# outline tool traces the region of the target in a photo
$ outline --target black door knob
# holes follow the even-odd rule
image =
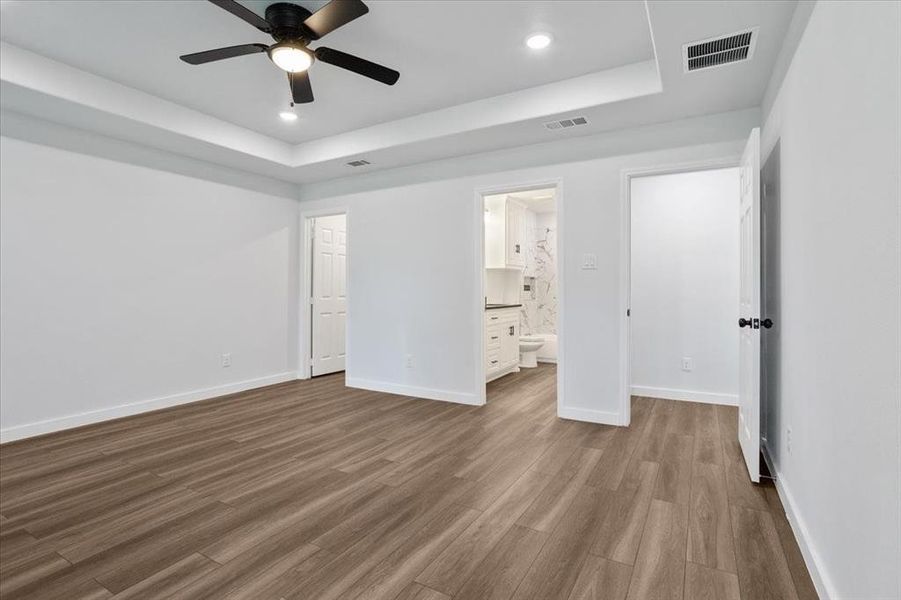
[[[772,319],[768,318],[766,318],[761,321],[762,328],[763,327],[767,329],[768,329],[772,328],[773,324],[773,323]]]
[[[739,327],[750,327],[752,326],[752,322],[750,319],[740,318],[739,319],[738,323]]]

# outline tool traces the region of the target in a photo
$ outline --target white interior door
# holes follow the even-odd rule
[[[760,368],[761,360],[760,317],[761,245],[760,222],[760,132],[756,127],[751,133],[743,154],[740,167],[740,267],[739,324],[741,328],[739,355],[739,412],[738,435],[743,455],[752,481],[759,482],[760,430]]]
[[[336,372],[344,370],[346,346],[345,333],[347,304],[346,291],[346,215],[315,218],[313,224],[311,354],[313,376]]]

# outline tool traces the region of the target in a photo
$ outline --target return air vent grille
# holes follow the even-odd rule
[[[702,40],[683,45],[683,62],[684,72],[696,71],[751,59],[755,51],[758,27],[724,36]]]
[[[366,160],[360,159],[361,160],[356,160],[345,163],[349,166],[354,167],[359,167],[368,165],[372,164],[370,162]]]
[[[544,123],[545,128],[549,130],[559,130],[588,124],[587,117],[582,116],[566,119]]]

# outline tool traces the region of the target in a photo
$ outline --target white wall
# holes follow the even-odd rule
[[[4,441],[287,379],[296,375],[298,203],[294,200],[2,137],[0,141],[0,274],[0,338],[0,424]],[[221,367],[222,353],[231,353],[232,366]]]
[[[631,306],[632,390],[637,395],[737,405],[738,381],[738,357],[739,215],[739,172],[737,168],[640,177],[631,179]],[[683,371],[682,358],[692,359],[691,371]]]
[[[0,428],[4,440],[60,429],[290,378],[297,368],[298,324],[298,212],[337,205],[349,209],[349,377],[353,384],[425,397],[478,403],[483,387],[478,355],[481,304],[475,272],[481,221],[474,190],[560,179],[572,214],[567,247],[574,260],[563,265],[574,291],[565,308],[573,316],[572,358],[566,362],[564,417],[619,423],[620,368],[619,352],[620,170],[737,154],[741,139],[760,117],[752,109],[393,170],[305,189],[304,197],[319,199],[300,203],[247,188],[280,190],[284,185],[188,164],[175,175],[175,157],[143,155],[127,144],[87,134],[90,156],[3,137],[0,220],[2,224],[2,319]],[[57,136],[49,123],[45,142],[77,149],[77,131]],[[583,251],[599,255],[599,270],[583,271],[576,266]],[[557,165],[552,159],[576,154],[594,159]],[[234,365],[223,370],[219,355],[230,351]],[[104,157],[136,158],[144,167],[110,160]],[[351,194],[334,193],[350,187],[361,191]],[[405,366],[407,353],[413,357],[412,369]],[[561,235],[566,235],[561,206]]]
[[[781,307],[781,344],[777,398],[771,398],[767,446],[777,471],[778,483],[823,598],[868,599],[901,597],[901,523],[901,459],[899,455],[901,383],[901,292],[901,215],[899,93],[901,86],[901,4],[894,2],[818,2],[763,129],[764,156],[781,138]],[[786,444],[786,428],[793,428],[791,453]]]
[[[716,136],[733,141],[640,152],[622,156],[472,175],[459,174],[470,162],[467,158],[450,167],[458,174],[437,181],[405,184],[409,170],[379,175],[377,185],[393,180],[393,186],[330,196],[326,190],[341,187],[333,184],[318,188],[319,199],[302,202],[302,211],[340,206],[349,208],[349,381],[352,385],[472,403],[479,403],[482,383],[479,359],[481,304],[477,267],[483,214],[477,204],[476,191],[560,180],[563,194],[558,198],[561,262],[564,285],[560,339],[564,393],[561,416],[610,423],[621,423],[620,400],[626,384],[622,379],[620,336],[623,319],[620,293],[622,228],[621,170],[737,155],[755,120],[752,114],[737,114],[725,123],[717,116]],[[651,131],[633,131],[626,143],[658,148],[677,137],[685,141],[703,139],[709,123],[702,119],[689,128],[682,123],[664,124]],[[581,254],[597,254],[597,270],[579,269]],[[484,156],[470,161],[477,169],[504,161]],[[413,355],[413,368],[405,368],[406,354]],[[425,166],[422,171],[434,173],[438,166]]]

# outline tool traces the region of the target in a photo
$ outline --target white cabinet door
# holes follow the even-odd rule
[[[501,335],[501,348],[500,355],[502,367],[508,367],[517,363],[519,355],[519,346],[518,323],[508,318],[502,326]]]
[[[313,278],[312,287],[312,375],[315,376],[345,370],[345,334],[347,303],[346,292],[346,215],[315,218],[314,226],[312,273]]]
[[[506,233],[507,265],[521,268],[525,264],[524,253],[525,252],[523,230],[523,207],[517,202],[508,199],[506,203]]]

